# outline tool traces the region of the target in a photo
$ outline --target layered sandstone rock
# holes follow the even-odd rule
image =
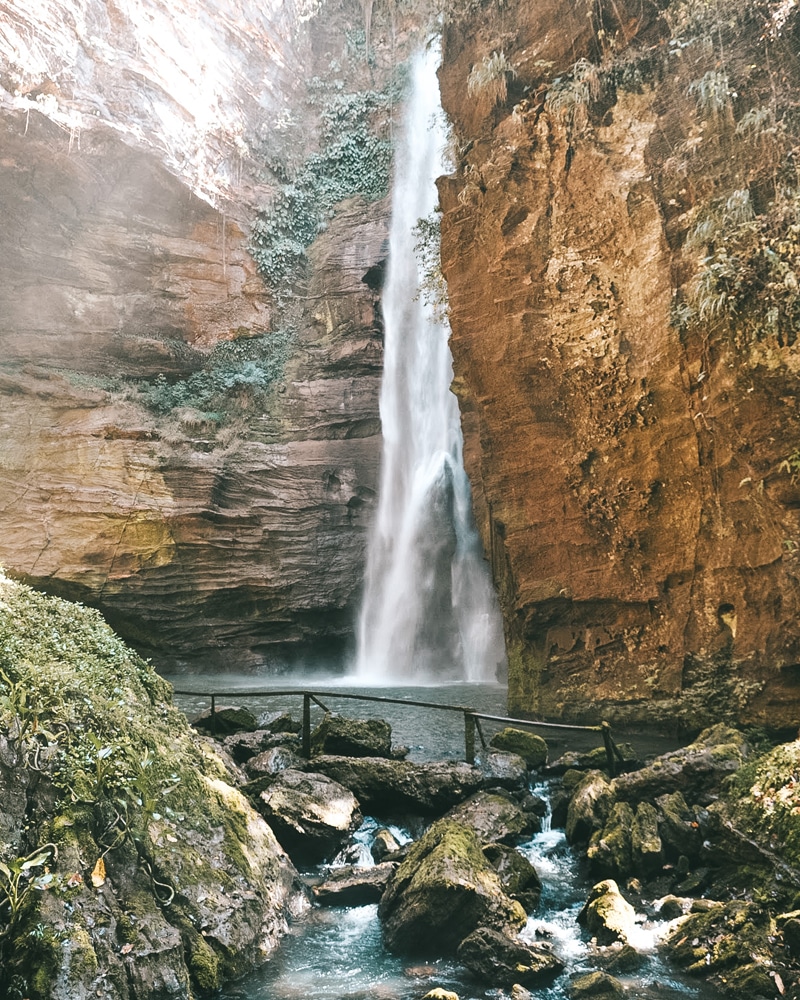
[[[44,24],[23,3],[0,3],[4,32],[0,50],[0,370],[0,565],[37,586],[99,606],[125,636],[162,665],[282,669],[297,660],[340,661],[354,622],[380,447],[378,397],[382,352],[378,297],[385,252],[387,201],[341,203],[310,250],[302,294],[274,296],[259,276],[248,250],[250,223],[294,164],[266,161],[279,154],[303,159],[317,142],[305,81],[334,93],[382,85],[414,42],[400,20],[376,17],[372,33],[373,64],[356,52],[343,80],[347,54],[364,23],[360,3],[287,3],[265,10],[242,3],[53,3]]]
[[[723,3],[712,18],[702,5],[621,3],[592,7],[576,2],[508,3],[455,16],[445,33],[441,92],[461,145],[456,174],[441,180],[443,257],[451,304],[452,348],[477,517],[500,591],[510,653],[510,710],[566,719],[677,720],[690,726],[725,716],[780,725],[795,722],[800,704],[800,628],[797,617],[798,488],[787,464],[800,438],[796,405],[798,358],[793,335],[774,333],[756,281],[750,306],[757,320],[747,328],[732,307],[736,267],[726,292],[711,273],[716,299],[701,299],[695,280],[725,236],[698,237],[698,224],[719,217],[724,230],[738,198],[764,214],[781,167],[774,133],[754,135],[747,124],[762,112],[787,126],[797,20],[775,4]],[[787,231],[789,270],[796,237]],[[764,68],[765,43],[775,76]]]

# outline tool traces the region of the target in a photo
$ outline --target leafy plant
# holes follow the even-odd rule
[[[575,63],[568,77],[564,79],[559,78],[554,81],[547,93],[545,104],[550,113],[565,120],[572,129],[579,132],[583,130],[588,122],[588,107],[599,98],[601,87],[601,80],[599,68],[583,57]]]
[[[330,89],[323,81],[313,80],[309,84],[310,92],[321,95],[320,130],[320,149],[306,158],[291,178],[283,184],[269,206],[260,212],[252,228],[250,250],[262,275],[276,288],[285,292],[292,283],[302,276],[306,250],[326,226],[337,204],[358,194],[370,202],[384,197],[388,191],[392,154],[390,134],[391,108],[397,96],[397,84],[390,85],[385,91],[343,93]]]
[[[222,422],[231,397],[242,392],[258,395],[265,393],[282,375],[294,335],[292,329],[281,329],[264,336],[227,341],[217,344],[209,355],[202,369],[183,379],[169,380],[162,374],[151,380],[141,380],[135,384],[136,398],[155,413],[164,415],[181,408],[190,408],[196,412],[194,420],[211,424]]]
[[[439,211],[434,211],[429,216],[418,219],[413,231],[415,240],[414,247],[420,278],[420,283],[417,295],[426,305],[430,306],[437,321],[444,322],[447,317],[447,291],[446,284],[441,268],[441,215]]]
[[[18,857],[7,862],[0,860],[0,939],[5,938],[15,931],[26,903],[32,893],[50,888],[55,882],[55,877],[49,870],[48,863],[57,858],[57,850],[54,844],[46,844],[24,857]]]
[[[502,51],[494,51],[480,62],[473,65],[468,78],[467,85],[468,94],[479,99],[483,103],[490,108],[499,103],[506,102],[509,78],[517,75],[515,69]]]

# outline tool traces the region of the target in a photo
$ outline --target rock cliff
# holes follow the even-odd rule
[[[460,146],[455,172],[441,181],[443,269],[449,290],[456,390],[461,402],[467,464],[479,523],[500,591],[510,655],[509,710],[568,720],[609,718],[696,726],[725,716],[783,726],[795,724],[800,706],[800,628],[797,615],[800,494],[798,490],[797,345],[798,229],[796,108],[798,21],[796,4],[760,2],[512,2],[460,5],[445,28],[440,88]]]
[[[359,177],[340,184],[321,218],[291,250],[304,267],[278,281],[262,280],[250,251],[250,227],[261,211],[271,232],[285,233],[268,214],[320,150],[322,127],[345,104],[369,137],[391,128],[391,109],[363,99],[386,87],[414,40],[400,17],[376,14],[367,39],[361,3],[295,2],[256,8],[246,2],[52,3],[43,22],[23,2],[0,2],[0,200],[4,221],[0,238],[0,368],[3,446],[0,455],[0,565],[35,586],[99,606],[120,631],[161,665],[281,669],[298,658],[337,662],[352,631],[379,453],[378,392],[382,354],[378,302],[388,206],[378,183],[360,195]]]

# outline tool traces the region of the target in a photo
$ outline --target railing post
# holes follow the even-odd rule
[[[216,718],[216,709],[215,705],[216,701],[216,697],[213,693],[211,696],[211,708],[210,712],[211,716],[211,728],[212,736],[216,736],[217,729]]]
[[[465,748],[466,762],[473,765],[475,761],[475,716],[469,711],[464,711],[465,733]]]
[[[303,693],[303,700],[302,735],[302,755],[306,760],[310,759],[311,753],[311,695]]]
[[[616,764],[612,739],[611,736],[610,724],[606,721],[601,722],[601,730],[607,756],[609,775],[610,779],[616,777]]]

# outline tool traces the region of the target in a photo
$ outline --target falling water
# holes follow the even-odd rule
[[[504,654],[499,613],[473,519],[469,484],[462,463],[462,441],[458,405],[450,389],[452,367],[447,328],[419,293],[420,277],[415,251],[415,226],[437,207],[436,177],[443,172],[444,135],[436,74],[438,53],[432,48],[418,56],[413,66],[411,99],[406,114],[405,135],[397,151],[387,281],[384,292],[385,350],[380,409],[384,443],[377,515],[368,553],[364,603],[359,626],[358,676],[371,681],[492,680]]]

